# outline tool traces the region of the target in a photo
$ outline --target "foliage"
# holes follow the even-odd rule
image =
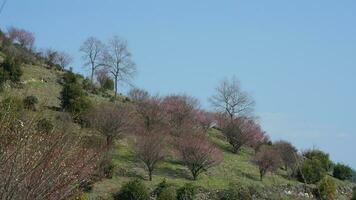
[[[313,150],[309,150],[303,153],[304,156],[309,159],[315,159],[319,160],[322,166],[325,170],[325,171],[329,171],[331,168],[332,163],[330,159],[329,158],[329,154],[323,152],[323,151],[316,149],[311,149]]]
[[[21,112],[24,108],[23,103],[23,99],[22,101],[19,97],[11,96],[6,98],[1,101],[1,109],[10,109],[12,113],[13,112],[17,114]]]
[[[4,61],[4,62],[0,64],[0,85],[2,85],[5,81],[9,80],[15,83],[19,82],[22,74],[23,73],[20,67],[19,63],[17,63],[14,59],[10,58],[7,57]]]
[[[164,180],[160,182],[157,186],[153,192],[155,195],[159,196],[162,191],[166,188],[171,187],[172,185],[167,183],[166,179],[162,179]]]
[[[108,77],[107,80],[106,78],[102,85],[102,88],[105,90],[110,90],[110,91],[114,90],[114,86],[115,84],[113,80],[112,79]]]
[[[253,158],[253,163],[254,163],[258,166],[260,174],[260,178],[262,182],[262,180],[264,175],[268,172],[273,172],[277,170],[280,167],[281,163],[281,159],[278,151],[272,147],[268,146],[263,146],[255,155]]]
[[[157,200],[176,200],[177,196],[176,198],[177,195],[175,189],[172,187],[167,187],[163,189],[159,195],[158,194]]]
[[[252,196],[248,188],[246,188],[238,184],[230,184],[229,188],[227,190],[223,191],[221,196],[220,200],[252,200]]]
[[[196,193],[196,189],[193,185],[188,183],[189,184],[186,184],[177,190],[177,200],[194,200]]]
[[[356,187],[354,187],[353,190],[353,192],[351,200],[356,200]]]
[[[113,175],[115,167],[113,162],[110,156],[109,155],[105,155],[101,160],[99,165],[98,168],[98,172],[100,177],[109,178],[109,179],[113,177]]]
[[[315,158],[313,159],[309,159],[305,160],[302,166],[298,176],[300,181],[304,181],[304,178],[307,183],[315,183],[319,181],[325,176],[326,172],[324,166],[321,161]]]
[[[114,200],[147,200],[149,199],[149,195],[148,191],[146,187],[140,180],[136,179],[136,180],[131,181],[122,186],[122,187],[119,192],[115,193],[113,196]]]
[[[51,120],[44,118],[40,119],[37,123],[37,131],[41,132],[42,133],[47,133],[47,134],[53,131],[54,127],[54,126]]]
[[[349,166],[339,163],[335,165],[334,168],[333,172],[333,176],[341,180],[344,180],[351,179],[353,171]]]
[[[336,185],[334,181],[330,178],[327,176],[325,176],[320,182],[318,185],[319,194],[321,199],[324,200],[334,200],[336,198],[336,194],[337,190],[336,189]]]
[[[93,188],[93,182],[91,181],[86,180],[82,180],[79,185],[79,188],[84,192],[91,192]]]
[[[192,175],[194,180],[196,180],[199,174],[220,163],[223,159],[223,155],[221,151],[214,145],[210,143],[205,134],[196,133],[194,134],[186,134],[177,139],[177,153],[179,158],[184,165],[188,167]]]
[[[38,102],[38,98],[36,96],[32,95],[28,96],[26,96],[23,101],[24,107],[29,110],[36,110],[36,105]]]
[[[88,110],[91,106],[91,101],[87,96],[80,84],[77,81],[77,79],[75,75],[71,72],[67,72],[64,77],[64,84],[63,89],[61,92],[61,105],[64,110],[69,112],[73,114],[76,117]]]

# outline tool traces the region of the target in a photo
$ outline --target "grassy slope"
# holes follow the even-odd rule
[[[211,140],[219,146],[223,150],[224,156],[224,161],[219,165],[210,169],[205,173],[201,174],[197,181],[192,181],[188,170],[171,157],[162,162],[154,173],[153,182],[145,181],[146,185],[152,188],[164,179],[176,186],[181,186],[186,183],[190,182],[197,186],[212,189],[224,189],[232,182],[237,182],[247,186],[252,186],[258,190],[263,190],[264,187],[268,187],[284,185],[288,184],[293,185],[298,184],[298,182],[285,179],[284,171],[279,171],[276,175],[268,174],[262,182],[259,179],[259,173],[257,168],[250,162],[252,151],[251,149],[243,149],[241,153],[237,155],[230,152],[228,144],[219,138],[219,134],[215,131],[211,131],[210,136]],[[104,198],[110,198],[110,194],[118,190],[122,184],[135,177],[139,177],[147,180],[147,174],[143,169],[142,164],[135,158],[132,147],[127,139],[117,142],[114,154],[114,162],[116,166],[116,175],[111,179],[106,179],[96,184],[92,193],[88,195],[93,198],[103,197]]]
[[[191,181],[189,171],[183,166],[178,163],[172,156],[160,164],[154,173],[153,182],[145,181],[148,187],[152,188],[164,179],[177,186],[180,186],[187,182],[191,182],[198,186],[211,189],[219,189],[226,188],[230,182],[238,182],[248,186],[252,186],[257,189],[262,191],[264,187],[280,186],[289,184],[294,185],[299,182],[287,180],[283,171],[279,171],[276,175],[268,174],[265,178],[263,182],[259,181],[259,176],[258,169],[250,162],[252,151],[249,149],[245,149],[238,155],[232,154],[229,150],[229,146],[221,137],[218,132],[212,131],[210,135],[211,140],[219,146],[223,150],[224,156],[224,161],[220,165],[210,169],[209,171],[201,175],[197,181]],[[60,102],[58,98],[62,87],[57,81],[62,72],[47,69],[40,66],[23,66],[24,73],[21,79],[24,84],[22,89],[7,88],[3,94],[14,95],[20,97],[24,97],[28,95],[33,95],[38,96],[40,107],[44,109],[44,113],[50,117],[52,117],[60,112],[54,111],[48,107],[60,107]],[[111,193],[118,191],[122,184],[135,177],[148,179],[141,163],[135,159],[132,147],[128,139],[123,139],[117,142],[113,155],[113,161],[116,166],[114,178],[110,179],[105,179],[95,184],[94,190],[87,195],[95,199],[101,197],[104,199],[111,199]],[[99,102],[105,100],[104,98],[96,95],[90,95],[95,102]],[[336,180],[338,185],[346,185],[350,183]],[[83,133],[87,130],[79,130],[77,126],[78,132]]]

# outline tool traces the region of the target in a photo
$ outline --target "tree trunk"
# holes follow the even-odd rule
[[[106,139],[106,144],[107,150],[109,150],[113,143],[113,137],[111,136],[107,136]]]
[[[115,76],[115,100],[117,96],[117,91],[118,85],[117,87],[118,81],[118,76]]]
[[[94,74],[95,69],[94,68],[93,64],[92,63],[91,76],[91,84],[93,84]]]
[[[152,181],[152,170],[149,170],[149,181]]]

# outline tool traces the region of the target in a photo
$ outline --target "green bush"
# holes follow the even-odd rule
[[[146,187],[141,181],[136,179],[136,180],[131,181],[122,186],[122,187],[120,190],[120,191],[113,195],[114,200],[147,200],[149,199],[149,195],[148,191]]]
[[[189,184],[186,184],[177,190],[177,200],[194,200],[194,198],[196,194],[196,189],[193,185],[188,183]]]
[[[38,98],[35,96],[31,95],[26,97],[25,97],[23,101],[24,107],[27,109],[32,110],[36,110],[36,105],[38,102]]]
[[[48,134],[49,133],[53,130],[54,126],[51,120],[44,118],[42,119],[40,119],[37,123],[37,129],[39,132]]]
[[[109,179],[113,177],[113,175],[115,167],[113,163],[111,158],[109,156],[105,156],[101,161],[99,164],[99,176],[102,177],[107,178]]]
[[[108,78],[104,81],[104,82],[102,86],[103,89],[106,90],[110,90],[110,91],[114,90],[114,81],[112,79]]]
[[[71,72],[67,72],[64,76],[63,81],[64,79],[64,84],[63,89],[61,92],[61,107],[66,111],[71,113],[75,115],[79,115],[83,113],[91,107],[91,102],[87,95],[81,86],[77,81],[77,76],[75,75]]]
[[[249,190],[249,189],[239,185],[233,184],[231,184],[228,189],[222,192],[220,200],[252,200],[252,196]]]
[[[341,180],[351,179],[352,177],[353,170],[348,166],[339,163],[335,165],[334,168],[333,172],[333,176]]]
[[[356,200],[356,187],[354,187],[353,190],[353,194],[351,200]]]
[[[336,185],[334,181],[330,178],[326,176],[320,181],[320,183],[318,185],[319,194],[321,199],[324,200],[334,200],[336,196]]]
[[[309,183],[315,183],[319,181],[325,176],[326,172],[326,171],[323,165],[320,160],[316,159],[307,159],[303,164],[301,168],[301,174],[299,171],[299,176],[300,181],[304,181],[303,178],[304,177],[306,182]]]
[[[323,152],[323,151],[315,149],[311,150],[305,151],[303,155],[307,158],[310,159],[315,159],[319,160],[322,166],[325,170],[325,171],[329,171],[331,167],[332,163],[330,159],[329,158],[329,154]]]
[[[177,198],[176,192],[174,188],[172,187],[167,187],[163,189],[160,193],[157,198],[157,200],[176,200]]]
[[[14,111],[18,113],[19,112],[23,111],[24,107],[23,104],[23,100],[17,97],[13,97],[11,96],[6,98],[1,101],[1,107],[5,109],[6,110],[11,109],[9,110]]]
[[[0,64],[0,84],[2,85],[5,81],[9,80],[15,83],[19,82],[20,80],[20,78],[23,72],[22,71],[19,64],[13,59],[9,58],[6,58],[3,63]]]
[[[173,185],[167,183],[166,179],[165,179],[159,183],[156,188],[153,192],[155,195],[159,196],[163,189],[167,188]]]

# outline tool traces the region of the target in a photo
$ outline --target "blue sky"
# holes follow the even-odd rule
[[[50,47],[68,52],[75,57],[74,70],[83,73],[88,73],[82,66],[81,56],[78,51],[80,44],[89,36],[95,36],[105,41],[115,34],[128,40],[130,49],[138,66],[138,74],[134,82],[136,86],[144,88],[153,93],[167,94],[172,93],[184,93],[195,96],[200,99],[204,107],[210,107],[207,100],[213,93],[215,87],[221,79],[235,75],[241,82],[244,89],[250,92],[257,102],[256,111],[264,128],[273,139],[283,139],[290,140],[299,148],[317,147],[329,152],[333,160],[346,163],[356,168],[356,132],[354,128],[356,108],[356,25],[356,2],[351,0],[336,1],[332,0],[300,0],[296,1],[274,0],[264,1],[236,0],[214,1],[204,0],[188,1],[152,0],[148,1],[128,0],[9,0],[0,17],[0,27],[5,28],[12,25],[30,30],[35,33],[37,39],[36,43],[39,48]]]

